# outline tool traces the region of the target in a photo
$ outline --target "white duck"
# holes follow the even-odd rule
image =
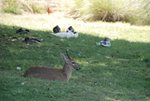
[[[67,30],[66,32],[59,32],[52,34],[58,37],[65,38],[76,38],[80,35],[76,32],[74,32],[74,29],[72,27],[71,25]],[[70,28],[71,26],[71,30]]]
[[[53,34],[56,36],[63,38],[74,38],[72,37],[77,38],[79,34],[76,32],[76,33],[69,31],[67,32],[60,32]]]

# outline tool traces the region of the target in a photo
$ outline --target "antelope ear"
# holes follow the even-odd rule
[[[66,64],[67,62],[68,64],[69,60],[63,53],[60,53],[60,54]]]

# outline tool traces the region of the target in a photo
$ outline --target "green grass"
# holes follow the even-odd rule
[[[8,15],[0,16],[0,84],[0,101],[149,101],[150,99],[150,67],[150,33],[150,26],[132,26],[128,24],[124,23],[110,23],[96,22],[92,23],[86,22],[86,23],[69,19],[62,18],[54,16],[42,15],[27,15],[22,16]],[[60,56],[60,52],[65,52],[65,49],[69,49],[70,55],[81,65],[81,70],[78,71],[74,71],[72,76],[69,82],[55,81],[51,81],[39,79],[31,78],[25,78],[21,76],[27,68],[34,65],[49,66],[55,68],[61,68],[63,62]],[[75,39],[61,39],[51,35],[52,27],[57,24],[61,27],[64,31],[67,26],[71,25],[75,27],[76,31],[80,32],[80,36]],[[34,43],[28,45],[22,42],[22,39],[26,36],[36,37],[44,40],[40,43]],[[112,46],[109,48],[98,46],[95,43],[103,39],[103,37],[109,37],[111,40]],[[25,35],[19,35],[14,32],[20,27],[28,28],[31,30],[29,34]],[[15,69],[19,66],[22,69],[20,70]],[[15,40],[13,40],[15,36]]]

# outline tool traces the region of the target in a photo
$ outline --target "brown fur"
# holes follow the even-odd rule
[[[53,80],[67,80],[67,82],[70,78],[73,70],[73,68],[78,69],[79,69],[78,64],[76,63],[71,59],[70,59],[67,57],[63,55],[63,60],[64,58],[65,63],[62,69],[57,69],[46,67],[41,67],[37,66],[29,68],[24,74],[24,77],[31,77],[44,79]]]

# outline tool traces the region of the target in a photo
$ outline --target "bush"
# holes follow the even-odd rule
[[[20,6],[18,1],[16,0],[3,0],[3,4],[2,11],[7,12],[5,13],[9,13],[20,14],[21,12],[21,6]]]
[[[80,17],[82,17],[82,19],[91,21],[95,21],[99,20],[111,22],[120,21],[129,22],[135,24],[150,24],[150,10],[149,12],[150,6],[150,1],[148,0],[73,0],[75,4],[70,8],[75,8],[72,10],[77,11],[81,12],[80,13]]]
[[[32,13],[44,13],[48,10],[46,10],[47,7],[41,4],[31,2],[30,4],[29,4],[32,10]]]
[[[46,3],[41,2],[37,0],[33,1],[29,0],[3,0],[2,2],[3,6],[1,8],[3,12],[7,13],[20,14],[24,12],[39,13],[44,13],[48,10],[47,9]]]

